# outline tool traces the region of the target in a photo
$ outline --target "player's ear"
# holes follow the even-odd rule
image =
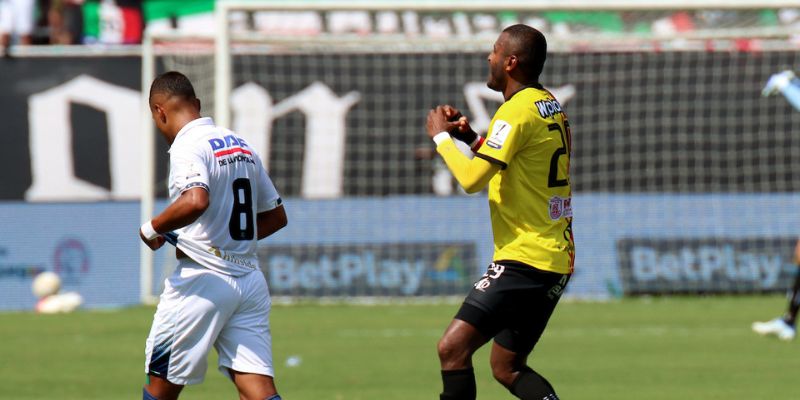
[[[166,124],[167,118],[166,112],[165,111],[163,107],[159,105],[155,105],[156,111],[156,116],[158,119],[162,124]]]
[[[510,73],[512,71],[516,68],[518,67],[518,60],[517,56],[513,55],[509,55],[506,59],[505,62],[506,66],[505,67],[506,71]]]

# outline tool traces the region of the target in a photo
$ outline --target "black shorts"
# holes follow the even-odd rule
[[[476,282],[457,314],[455,318],[469,323],[474,326],[487,338],[494,338],[495,342],[505,348],[518,354],[529,354],[539,339],[570,278],[570,274],[561,274],[537,269],[521,263],[510,261],[499,261],[490,264],[487,271],[481,279]]]

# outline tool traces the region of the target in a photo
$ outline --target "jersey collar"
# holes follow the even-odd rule
[[[510,100],[517,94],[528,88],[533,88],[538,90],[542,90],[545,88],[539,83],[536,83],[532,84],[528,84],[523,86],[516,91],[511,95],[508,100]]]
[[[180,137],[193,128],[199,126],[209,125],[210,126],[214,126],[213,118],[208,117],[202,117],[191,121],[182,127],[180,131],[177,134],[173,143],[177,141]]]

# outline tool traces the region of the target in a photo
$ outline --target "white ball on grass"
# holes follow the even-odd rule
[[[59,277],[55,272],[46,271],[37,275],[32,282],[32,291],[34,295],[40,298],[52,295],[58,293],[61,287],[61,281]]]
[[[44,314],[68,313],[77,309],[83,302],[82,296],[76,292],[66,292],[68,293],[56,294],[44,297],[39,300],[36,305],[36,312]]]

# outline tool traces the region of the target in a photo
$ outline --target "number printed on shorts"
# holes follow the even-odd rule
[[[233,202],[230,221],[229,219],[229,232],[233,240],[251,240],[255,237],[255,233],[252,202],[252,191],[249,179],[243,178],[235,179],[232,185],[233,195]]]
[[[476,290],[484,291],[490,286],[493,281],[497,279],[502,275],[505,270],[505,266],[501,265],[502,264],[491,263],[488,268],[487,272],[483,276],[474,286]]]

